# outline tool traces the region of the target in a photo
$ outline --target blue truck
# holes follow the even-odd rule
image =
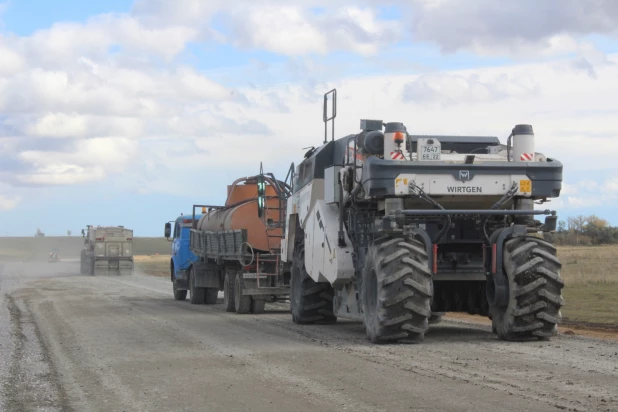
[[[170,266],[171,281],[173,284],[173,295],[176,300],[185,300],[189,289],[188,280],[188,271],[192,264],[199,259],[190,249],[190,235],[193,219],[193,215],[184,215],[182,214],[175,219],[172,233],[172,221],[165,224],[165,237],[172,240]],[[195,216],[196,221],[200,219],[201,214]]]

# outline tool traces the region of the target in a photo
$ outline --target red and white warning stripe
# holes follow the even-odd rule
[[[394,160],[405,160],[403,153],[399,152],[391,152],[391,159]]]
[[[532,153],[522,153],[520,157],[520,160],[523,161],[533,161],[534,157],[534,154]]]

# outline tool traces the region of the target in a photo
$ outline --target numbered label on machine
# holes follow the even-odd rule
[[[433,138],[419,138],[417,142],[417,146],[418,160],[424,161],[431,160],[441,160],[441,144],[437,139]]]

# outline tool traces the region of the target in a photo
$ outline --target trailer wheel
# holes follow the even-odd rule
[[[85,250],[82,249],[80,255],[80,273],[81,275],[85,275],[86,274],[85,263]]]
[[[224,304],[226,312],[235,312],[235,298],[234,287],[235,277],[233,273],[226,271],[224,279]]]
[[[195,278],[194,271],[193,267],[191,267],[188,274],[189,278],[190,298],[190,304],[204,304],[205,300],[205,288],[197,287],[195,285]]]
[[[238,273],[235,278],[234,289],[234,301],[236,313],[241,314],[248,314],[251,310],[251,306],[252,296],[242,295],[243,284],[242,277],[242,273]]]
[[[317,283],[309,276],[306,270],[304,256],[304,245],[300,244],[296,249],[294,253],[290,286],[290,305],[292,314],[293,322],[299,324],[307,324],[316,322],[331,323],[335,323],[337,319],[333,311],[333,306],[334,290],[329,283]]]
[[[266,303],[265,299],[258,299],[252,298],[251,308],[251,312],[255,314],[259,314],[264,313],[265,309],[265,303]]]
[[[177,289],[177,283],[175,279],[173,282],[173,291],[174,299],[180,301],[184,301],[186,298],[187,294],[187,290],[181,290]]]
[[[492,306],[492,328],[501,340],[515,341],[531,338],[548,339],[553,336],[557,335],[557,326],[562,319],[561,308],[564,303],[561,294],[564,283],[560,275],[561,263],[557,260],[555,247],[542,239],[531,237],[517,237],[507,241],[504,246],[503,259],[505,273],[507,277],[509,296],[507,306],[502,308]]]
[[[368,339],[374,343],[385,343],[391,341],[421,342],[428,327],[428,321],[432,314],[430,307],[433,294],[432,274],[429,268],[427,255],[423,243],[416,240],[407,241],[400,238],[384,237],[375,241],[369,248],[363,273],[361,288],[361,299],[365,328]]]
[[[205,304],[212,305],[216,304],[217,302],[219,289],[217,288],[205,288],[205,298],[204,300]]]

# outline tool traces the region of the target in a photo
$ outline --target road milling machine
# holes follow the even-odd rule
[[[292,194],[287,201],[285,230],[281,246],[282,260],[291,266],[290,302],[293,321],[297,323],[335,322],[338,316],[363,321],[368,339],[375,343],[399,341],[412,343],[422,341],[431,323],[439,322],[444,312],[464,312],[489,316],[495,333],[502,340],[548,339],[556,334],[561,317],[563,283],[555,248],[543,238],[543,233],[555,231],[557,219],[555,210],[534,208],[560,196],[563,167],[561,162],[536,151],[532,125],[516,124],[504,145],[495,137],[410,135],[404,123],[362,119],[359,132],[335,139],[336,89],[324,94],[325,137],[322,145],[310,149],[295,169]],[[332,138],[328,139],[329,121],[332,125]]]

